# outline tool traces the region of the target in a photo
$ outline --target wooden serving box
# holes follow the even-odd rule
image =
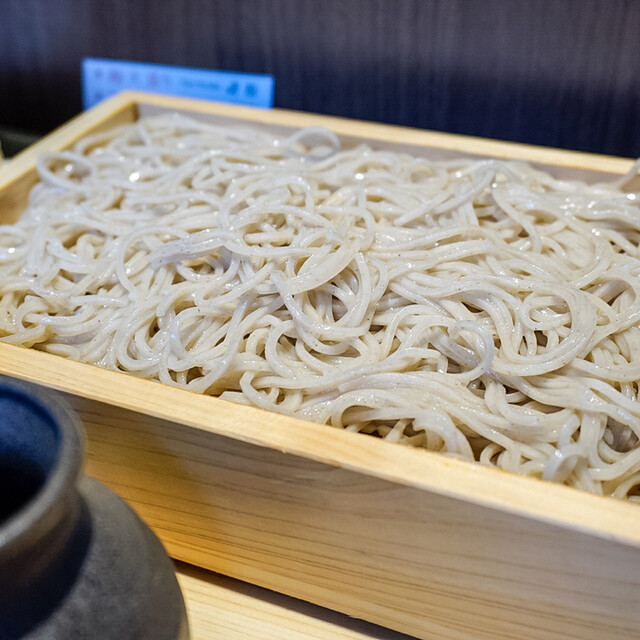
[[[160,536],[172,557],[425,639],[613,640],[640,638],[640,506],[451,459],[436,454],[207,397],[36,351],[0,343],[0,373],[58,390],[80,414],[88,431],[88,471],[125,497]],[[325,125],[341,137],[346,146],[364,140],[377,147],[404,149],[431,157],[488,156],[529,160],[557,175],[593,180],[625,173],[632,163],[628,160],[525,146],[277,110],[262,110],[126,92],[104,102],[65,125],[0,169],[0,224],[17,219],[37,178],[34,164],[39,152],[66,148],[88,133],[162,111],[182,110],[219,123],[247,123],[281,132],[308,125]]]

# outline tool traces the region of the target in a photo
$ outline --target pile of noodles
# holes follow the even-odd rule
[[[280,139],[259,131],[211,126],[175,114],[151,119],[80,142],[73,151],[43,155],[38,162],[40,179],[18,224],[0,226],[0,339],[235,401],[529,475],[562,482],[595,493],[640,500],[640,259],[640,199],[615,185],[588,185],[555,179],[522,163],[479,160],[433,161],[362,146],[343,150],[333,133],[314,127]]]

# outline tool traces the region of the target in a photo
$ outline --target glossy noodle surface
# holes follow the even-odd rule
[[[231,400],[525,474],[562,482],[591,492],[638,500],[640,492],[640,259],[640,199],[615,185],[562,182],[525,164],[486,160],[433,161],[362,146],[341,150],[339,140],[326,129],[304,129],[285,139],[254,130],[211,126],[172,113],[81,141],[72,151],[42,155],[38,163],[40,179],[18,224],[0,226],[0,339]]]

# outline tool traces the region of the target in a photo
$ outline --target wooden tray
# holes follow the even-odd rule
[[[176,558],[425,639],[640,639],[640,507],[390,443],[222,401],[39,352],[0,343],[0,372],[61,391],[84,420],[88,433],[88,470],[127,499],[162,538],[170,553]],[[219,122],[246,122],[279,130],[319,124],[329,127],[348,143],[365,139],[373,144],[443,157],[462,154],[526,159],[562,175],[588,179],[627,172],[628,160],[517,145],[276,110],[268,111],[126,92],[99,105],[24,152],[0,170],[0,214],[4,222],[17,219],[37,178],[34,166],[39,152],[67,147],[90,132],[163,110],[185,110]]]

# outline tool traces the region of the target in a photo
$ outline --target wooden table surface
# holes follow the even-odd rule
[[[182,563],[177,563],[178,578],[186,600],[191,630],[191,640],[413,640],[408,636],[386,629],[286,596]]]

